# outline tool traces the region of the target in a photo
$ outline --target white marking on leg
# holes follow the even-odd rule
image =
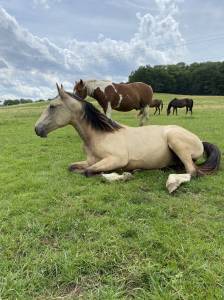
[[[118,173],[114,172],[113,173],[105,174],[101,174],[103,180],[108,182],[121,181],[125,181],[129,180],[134,176],[129,172],[124,172],[123,174],[119,175]]]
[[[147,106],[142,109],[141,109],[139,114],[140,116],[140,120],[139,125],[142,126],[144,125],[144,121],[148,120],[149,111],[149,107],[147,104]]]
[[[189,182],[191,179],[191,175],[186,173],[184,174],[170,174],[167,180],[166,184],[167,190],[168,188],[169,193],[171,193],[177,189],[181,184],[185,182]]]
[[[112,112],[111,104],[112,103],[108,102],[108,108],[107,106],[106,116],[111,119],[111,110]]]

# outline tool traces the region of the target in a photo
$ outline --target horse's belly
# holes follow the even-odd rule
[[[168,147],[168,146],[164,144],[164,145],[161,146],[159,150],[158,149],[154,151],[152,151],[151,147],[149,150],[144,153],[139,153],[130,157],[127,167],[127,170],[140,169],[154,169],[163,168],[172,165],[174,162],[174,158],[172,153]]]

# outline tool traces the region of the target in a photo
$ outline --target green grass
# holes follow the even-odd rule
[[[224,299],[224,274],[223,270],[224,258],[224,175],[222,169],[217,175],[200,178],[181,186],[175,194],[171,196],[166,192],[165,183],[169,172],[159,171],[147,171],[136,173],[133,180],[123,183],[102,183],[99,178],[87,178],[67,172],[67,167],[70,163],[84,158],[81,141],[76,132],[70,127],[63,128],[50,134],[47,139],[40,139],[34,133],[34,125],[46,103],[38,103],[4,108],[0,109],[0,292],[0,299],[191,299]],[[224,146],[223,132],[224,124],[224,97],[214,97],[194,97],[195,103],[193,116],[185,116],[185,111],[180,109],[178,116],[165,116],[166,105],[161,116],[150,116],[150,124],[178,124],[195,132],[203,140],[216,143],[223,152]],[[113,112],[114,119],[129,125],[137,126],[136,111],[128,113]],[[166,104],[173,96],[158,94],[156,98],[162,98]]]

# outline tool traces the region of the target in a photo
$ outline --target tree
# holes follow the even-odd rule
[[[129,77],[129,82],[141,81],[151,85],[154,91],[159,92],[164,92],[184,94],[199,94],[206,95],[204,94],[223,95],[224,93],[224,62],[216,62],[194,63],[190,65],[186,65],[183,61],[179,63],[174,65],[159,65],[152,67],[149,65],[139,67],[138,69],[132,72]]]

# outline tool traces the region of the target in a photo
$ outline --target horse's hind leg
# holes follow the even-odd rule
[[[169,148],[175,153],[183,164],[185,168],[186,172],[185,174],[170,174],[167,181],[166,186],[167,187],[169,192],[171,193],[179,187],[183,182],[190,181],[190,180],[192,176],[196,176],[197,170],[192,158],[196,159],[197,158],[201,156],[203,152],[203,147],[201,143],[199,142],[193,142],[192,144],[192,138],[185,135],[184,136],[179,133],[178,134],[174,132],[170,132],[168,135],[167,139]]]
[[[147,105],[143,108],[141,108],[139,115],[140,117],[139,126],[143,126],[145,121],[149,119],[149,106]]]

